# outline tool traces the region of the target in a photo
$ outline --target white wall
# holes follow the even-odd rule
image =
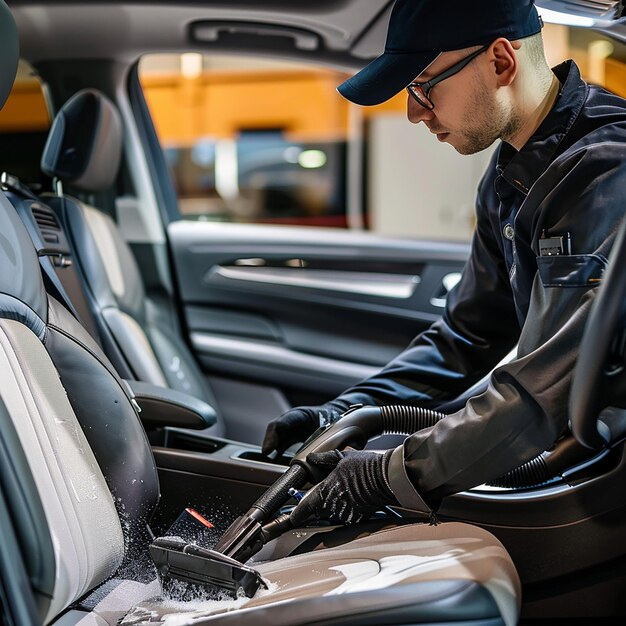
[[[369,162],[368,173],[369,211],[372,231],[386,235],[453,240],[469,240],[475,223],[475,196],[478,183],[488,163],[494,148],[473,156],[461,156],[450,145],[439,143],[423,124],[414,126],[402,115],[376,116],[371,122],[369,133]]]

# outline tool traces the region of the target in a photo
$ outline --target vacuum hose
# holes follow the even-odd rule
[[[285,516],[263,527],[289,499],[289,489],[302,487],[309,481],[315,484],[325,478],[318,468],[307,463],[307,456],[313,452],[323,452],[351,447],[362,450],[371,438],[385,434],[397,434],[410,435],[420,430],[431,427],[447,416],[442,413],[414,406],[363,406],[351,407],[337,422],[317,430],[295,455],[288,469],[249,510],[232,524],[215,547],[216,551],[230,557],[244,561],[259,550],[264,542],[289,527],[289,517]],[[571,437],[560,440],[554,448],[492,482],[495,487],[522,488],[540,485],[559,475],[563,471],[589,459],[592,452],[581,446]]]
[[[444,414],[431,410],[419,407],[398,405],[400,406],[379,406],[381,415],[382,434],[400,434],[409,435],[434,425],[439,421],[447,416]]]
[[[491,486],[503,488],[528,488],[542,485],[560,475],[561,472],[587,460],[592,456],[592,452],[576,442],[573,436],[569,435],[560,440],[553,449],[547,451],[489,483]],[[409,435],[420,430],[431,427],[447,416],[435,411],[418,407],[400,405],[395,407],[390,405],[380,407],[382,434],[404,434]]]
[[[589,449],[579,443],[571,433],[558,440],[554,447],[515,469],[489,483],[492,486],[504,488],[527,488],[542,485],[560,475],[565,471],[591,459],[598,452]]]

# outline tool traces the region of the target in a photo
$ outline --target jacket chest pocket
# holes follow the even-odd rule
[[[538,270],[544,287],[589,287],[596,286],[600,283],[607,262],[602,256],[591,254],[565,255],[537,257]]]

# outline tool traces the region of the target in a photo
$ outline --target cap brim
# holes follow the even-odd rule
[[[380,104],[390,99],[407,86],[410,82],[427,68],[438,56],[439,52],[401,53],[395,53],[385,52],[355,75],[340,85],[337,89],[340,94],[353,103],[365,106],[370,106]]]

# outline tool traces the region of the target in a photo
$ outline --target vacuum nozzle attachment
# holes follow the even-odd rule
[[[253,569],[246,566],[242,563],[259,551],[265,543],[291,528],[289,515],[283,515],[263,526],[290,498],[289,490],[303,486],[307,478],[306,470],[299,465],[293,465],[281,477],[250,509],[230,526],[213,550],[202,548],[191,542],[176,537],[159,538],[152,543],[149,548],[163,587],[173,578],[188,583],[216,588],[236,597],[240,592],[251,598],[261,586],[267,586],[261,576]]]
[[[221,553],[214,550],[205,549],[178,539],[159,538],[150,545],[149,549],[162,583],[168,579],[176,579],[190,584],[215,587],[234,597],[243,594],[248,597],[253,597],[260,587],[267,588],[267,584],[257,571]]]

